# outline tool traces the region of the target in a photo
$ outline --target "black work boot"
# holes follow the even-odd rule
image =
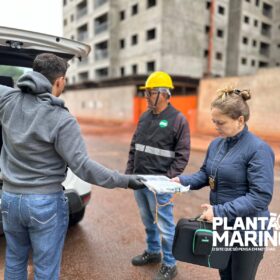
[[[145,252],[141,255],[136,256],[132,258],[132,264],[136,266],[141,266],[152,263],[160,263],[161,261],[161,254],[159,253],[149,253],[145,251],[143,251]]]
[[[171,267],[167,266],[164,264],[162,264],[161,267],[156,276],[154,279],[155,280],[170,280],[176,277],[177,273],[177,269],[176,265],[175,265]]]

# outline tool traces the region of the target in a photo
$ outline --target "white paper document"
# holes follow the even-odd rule
[[[160,194],[165,193],[174,193],[185,192],[189,191],[190,187],[191,186],[184,186],[179,183],[174,182],[170,181],[169,177],[158,175],[140,175],[140,177],[144,178],[146,181],[143,180],[143,182],[148,188],[150,190]]]

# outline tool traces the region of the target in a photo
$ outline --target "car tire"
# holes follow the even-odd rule
[[[83,209],[78,212],[70,214],[69,217],[69,226],[73,226],[77,224],[83,219],[85,212],[85,206]]]

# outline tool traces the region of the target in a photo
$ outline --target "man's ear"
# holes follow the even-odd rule
[[[58,87],[60,82],[59,83],[59,78],[55,79],[53,86],[54,85],[56,87]]]
[[[62,90],[61,89],[63,84],[62,84],[63,82],[61,78],[62,77],[58,77],[53,83],[52,90],[52,95],[57,96],[55,97],[59,97],[61,93]]]
[[[164,96],[166,100],[169,100],[170,97],[168,93],[166,92],[162,93]]]
[[[64,77],[59,77],[57,80],[60,82],[58,83],[62,83],[64,79]]]
[[[58,77],[55,81],[54,83],[55,87],[60,88],[62,86],[64,77]]]

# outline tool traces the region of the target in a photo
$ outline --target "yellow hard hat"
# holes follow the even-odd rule
[[[173,89],[174,88],[173,83],[171,77],[166,73],[161,71],[157,71],[150,74],[145,83],[145,86],[141,86],[140,89],[158,88],[160,87]]]

